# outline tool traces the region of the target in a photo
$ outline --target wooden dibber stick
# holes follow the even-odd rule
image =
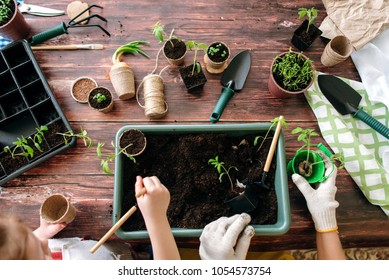
[[[138,209],[137,204],[136,204],[130,208],[128,212],[119,219],[116,223],[100,240],[90,249],[90,253],[95,253],[98,248],[102,245],[114,234],[117,229],[121,227],[126,220]],[[145,194],[146,192],[146,188],[144,188],[138,193],[136,193],[135,197],[139,197]]]

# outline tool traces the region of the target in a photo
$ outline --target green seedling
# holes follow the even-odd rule
[[[313,7],[309,9],[305,8],[299,8],[298,11],[298,19],[303,19],[301,18],[307,17],[308,21],[308,25],[306,31],[307,32],[308,32],[311,25],[314,24],[315,21],[317,17],[318,13],[317,9],[316,9]]]
[[[62,135],[64,139],[65,144],[68,145],[69,143],[69,138],[74,137],[78,138],[83,140],[85,146],[89,148],[93,145],[93,141],[87,134],[89,133],[81,127],[80,129],[80,133],[75,133],[71,130],[64,133],[57,133],[58,135]]]
[[[97,100],[98,103],[102,103],[103,102],[107,99],[106,96],[100,93],[97,93],[94,97],[93,95],[93,99]]]
[[[128,53],[133,55],[138,54],[139,54],[147,58],[151,58],[143,51],[142,47],[149,44],[149,42],[143,41],[134,41],[127,44],[123,45],[118,48],[117,48],[112,57],[112,61],[114,65],[120,63],[120,59],[122,55]]]
[[[299,134],[297,139],[298,141],[302,141],[305,143],[304,144],[300,149],[306,148],[307,152],[307,157],[305,163],[305,169],[309,168],[308,167],[309,161],[310,150],[312,146],[311,139],[314,136],[318,136],[320,135],[313,130],[315,129],[303,129],[300,127],[295,127],[297,128],[293,129],[291,133],[294,134]]]
[[[12,142],[14,146],[12,150],[9,146],[7,146],[3,148],[4,152],[10,152],[13,159],[17,156],[21,156],[33,158],[34,154],[34,149],[29,144],[29,140],[32,142],[38,151],[43,152],[42,147],[41,149],[41,144],[43,141],[44,131],[45,131],[49,130],[47,126],[41,126],[40,128],[36,128],[37,132],[33,135],[26,138],[24,136],[18,137],[16,141]]]
[[[199,50],[203,50],[205,54],[205,51],[206,53],[208,47],[206,44],[197,42],[192,40],[192,41],[185,42],[190,51],[194,50],[193,66],[191,75],[193,76],[194,75],[194,71],[197,70],[197,74],[201,72],[201,66],[199,62],[197,60],[197,55]]]
[[[4,25],[12,16],[12,12],[10,7],[11,1],[12,0],[0,0],[0,27],[3,23]]]
[[[216,158],[212,158],[208,160],[208,164],[210,164],[214,166],[217,171],[219,175],[219,181],[222,182],[222,179],[224,175],[227,175],[228,178],[230,183],[231,189],[232,191],[233,189],[233,183],[231,177],[229,173],[232,168],[238,171],[237,167],[233,166],[228,167],[228,169],[224,166],[224,162],[219,162],[219,157],[217,156],[214,157]]]
[[[136,163],[136,161],[135,157],[127,153],[126,154],[126,149],[134,144],[131,143],[122,149],[120,149],[118,153],[104,154],[102,152],[102,148],[104,147],[105,143],[99,142],[97,145],[96,151],[99,158],[103,158],[101,161],[101,166],[104,173],[109,174],[113,174],[109,166],[110,163],[114,161],[115,158],[121,154],[125,155],[131,160],[135,163]],[[111,142],[111,144],[116,150],[116,148],[113,142]]]
[[[277,117],[272,120],[271,121],[272,124],[271,125],[264,136],[257,136],[255,137],[253,145],[256,146],[258,145],[258,141],[261,139],[262,139],[261,143],[256,151],[259,152],[263,145],[265,141],[268,137],[270,132],[274,126],[275,126],[280,122],[282,127],[288,128],[288,124],[284,117],[280,120],[280,119],[281,118]]]
[[[283,88],[290,91],[296,91],[300,90],[308,85],[312,78],[314,73],[311,64],[312,60],[303,58],[301,51],[300,53],[293,52],[290,47],[289,52],[281,56],[276,56],[272,71],[277,74],[277,76],[281,78],[283,84]]]
[[[220,42],[219,44],[218,44],[214,47],[210,47],[208,51],[208,54],[212,56],[216,55],[220,50],[221,46]],[[224,49],[221,55],[219,56],[224,57],[227,55],[227,51],[225,50]]]
[[[153,25],[152,31],[155,37],[162,43],[165,41],[169,41],[173,48],[174,46],[172,39],[178,39],[178,37],[174,35],[173,36],[174,30],[174,28],[169,35],[165,32],[164,27],[161,23],[160,20]]]

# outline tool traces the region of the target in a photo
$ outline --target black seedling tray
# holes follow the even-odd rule
[[[30,47],[26,40],[20,40],[12,43],[0,50],[0,163],[0,185],[14,178],[64,150],[76,145],[76,138],[72,137],[65,143],[63,136],[56,133],[59,132],[63,133],[71,130],[71,127],[60,107],[38,64]],[[36,149],[34,150],[33,157],[29,156],[18,156],[12,157],[11,153],[4,151],[4,147],[8,146],[11,150],[15,147],[14,142],[23,137],[26,139],[35,135],[41,126],[47,126],[48,130],[44,132],[42,144],[40,144],[42,152]],[[16,153],[23,152],[23,149],[18,148]],[[29,146],[34,147],[33,141]]]

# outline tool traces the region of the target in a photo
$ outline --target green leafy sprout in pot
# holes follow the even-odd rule
[[[10,18],[11,18],[13,14],[11,8],[11,0],[0,0],[0,26],[8,22]]]
[[[309,9],[305,8],[299,8],[298,11],[298,19],[303,19],[301,18],[307,17],[308,19],[308,23],[306,32],[308,32],[311,25],[314,24],[315,21],[317,17],[318,11],[313,7]]]
[[[8,145],[3,148],[4,152],[10,152],[13,159],[17,156],[21,156],[33,158],[34,154],[34,148],[29,145],[28,140],[31,140],[38,151],[43,152],[41,145],[43,141],[43,138],[44,132],[48,130],[48,126],[40,126],[40,128],[36,128],[37,132],[32,136],[30,136],[27,138],[23,137],[25,136],[18,137],[16,141],[15,141],[11,143],[15,146],[12,150]],[[16,151],[21,151],[19,152]]]
[[[260,139],[263,139],[258,147],[257,152],[259,152],[267,138],[268,138],[270,132],[272,128],[278,124],[280,121],[282,127],[288,128],[288,124],[285,118],[281,118],[281,121],[279,117],[277,117],[272,120],[271,121],[272,124],[271,125],[264,136],[257,136],[254,138],[254,142],[253,145],[256,146],[257,146]]]
[[[167,41],[169,41],[173,48],[174,46],[172,39],[177,39],[178,41],[178,37],[174,35],[173,36],[174,30],[174,28],[169,35],[165,32],[164,27],[161,23],[160,20],[153,25],[153,29],[152,30],[155,37],[162,43],[166,40]],[[166,38],[168,39],[165,39]]]
[[[216,169],[219,175],[219,181],[222,182],[222,177],[226,174],[230,182],[231,190],[233,190],[233,183],[231,177],[229,173],[232,168],[238,171],[237,167],[233,166],[228,167],[228,169],[225,167],[224,162],[219,162],[219,157],[217,156],[214,157],[216,158],[212,158],[208,160],[208,164],[209,164],[213,165]]]
[[[218,44],[214,47],[211,46],[208,51],[208,54],[212,56],[216,55],[220,50],[221,46],[221,43]],[[219,56],[224,57],[227,55],[227,51],[225,49],[221,55]]]
[[[113,174],[109,166],[109,163],[114,161],[115,158],[121,154],[125,155],[131,160],[135,163],[136,163],[136,161],[135,157],[127,153],[126,149],[134,144],[130,143],[125,147],[120,149],[118,153],[104,154],[102,152],[102,148],[104,147],[105,143],[99,142],[97,145],[96,151],[99,158],[103,158],[100,164],[104,173],[109,174]],[[115,148],[116,148],[113,142],[111,142],[111,145]]]
[[[291,47],[288,52],[281,56],[276,56],[272,71],[275,75],[281,79],[283,88],[290,91],[298,91],[303,89],[307,87],[314,76],[314,72],[313,68],[311,64],[313,60],[307,59],[303,56],[301,52],[298,53],[291,50]]]
[[[193,66],[191,75],[193,76],[194,75],[194,71],[197,70],[197,74],[201,72],[201,66],[199,62],[197,60],[197,55],[199,50],[203,50],[205,54],[205,51],[206,53],[208,47],[207,45],[203,43],[199,43],[193,40],[186,42],[187,47],[192,51],[193,49],[194,51]]]
[[[97,100],[98,103],[102,103],[103,102],[107,99],[106,96],[100,93],[97,93],[97,94],[93,96],[93,99]]]

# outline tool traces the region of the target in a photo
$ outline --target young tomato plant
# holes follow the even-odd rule
[[[288,128],[288,124],[284,117],[283,118],[277,117],[272,120],[271,121],[272,124],[271,125],[264,136],[257,136],[255,137],[253,145],[256,146],[258,145],[258,141],[261,139],[262,139],[261,143],[256,151],[259,152],[265,141],[267,139],[272,128],[278,124],[280,121],[282,127]]]
[[[123,154],[125,155],[136,164],[136,160],[135,157],[127,153],[126,154],[126,149],[134,144],[130,143],[125,147],[121,149],[120,149],[118,153],[104,154],[103,154],[101,149],[104,147],[105,143],[99,142],[97,145],[96,151],[99,158],[103,158],[100,164],[104,173],[109,174],[113,174],[109,166],[109,163],[114,161],[114,160],[118,155]],[[113,142],[111,142],[111,145],[115,148],[116,148]]]
[[[298,11],[298,19],[303,19],[301,18],[307,17],[308,19],[308,23],[306,32],[308,32],[311,25],[314,24],[315,21],[317,17],[318,11],[313,7],[309,9],[305,8],[299,8]]]
[[[210,164],[214,166],[219,174],[219,181],[222,182],[222,177],[226,174],[230,182],[231,190],[233,190],[233,183],[231,177],[229,173],[232,168],[238,171],[237,167],[233,166],[229,166],[228,169],[224,166],[224,162],[219,162],[219,157],[217,156],[214,157],[216,158],[212,158],[208,160],[208,164]]]
[[[68,131],[64,133],[57,133],[58,135],[62,135],[64,139],[65,144],[68,145],[69,141],[68,139],[72,137],[76,137],[83,140],[85,146],[89,148],[93,145],[93,141],[87,134],[89,133],[81,127],[79,133],[75,133],[72,131]]]
[[[191,75],[193,76],[194,75],[194,71],[197,70],[197,73],[200,73],[201,69],[201,65],[200,64],[197,60],[197,55],[199,50],[203,50],[205,53],[207,50],[207,45],[203,43],[199,43],[195,41],[192,41],[194,40],[186,42],[186,44],[190,51],[194,50],[193,66]]]
[[[100,93],[97,93],[94,97],[93,95],[93,99],[96,99],[98,103],[101,103],[105,101],[106,100],[106,96]]]

